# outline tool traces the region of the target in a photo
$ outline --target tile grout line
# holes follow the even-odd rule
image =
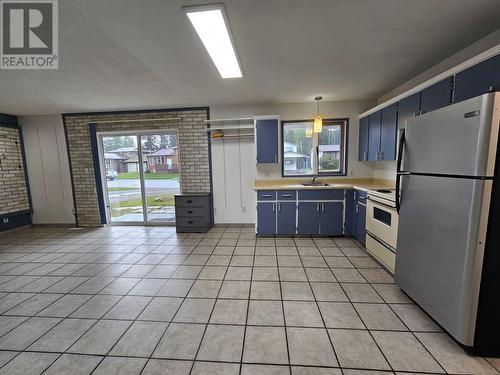
[[[246,336],[248,324],[248,318],[249,314],[250,302],[253,279],[253,274],[254,270],[256,253],[257,243],[257,238],[255,238],[255,242],[253,248],[252,263],[250,277],[250,281],[248,293],[246,301],[247,303],[245,321],[243,339],[243,343],[241,351],[239,370],[239,375],[241,375],[243,370],[243,361],[245,349]]]

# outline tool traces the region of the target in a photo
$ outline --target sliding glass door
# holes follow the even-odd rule
[[[177,132],[171,131],[167,132],[124,134],[100,134],[101,144],[101,164],[104,168],[105,180],[104,188],[108,223],[158,223],[171,224],[175,223],[174,193],[180,193],[179,176],[179,158],[177,144]]]
[[[162,134],[140,135],[141,152],[144,163],[143,174],[146,220],[150,222],[175,222],[174,194],[180,192],[178,175],[179,171],[177,140],[177,134]]]

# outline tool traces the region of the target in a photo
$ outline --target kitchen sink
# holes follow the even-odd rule
[[[304,186],[330,186],[330,184],[321,182],[305,182],[301,184]]]

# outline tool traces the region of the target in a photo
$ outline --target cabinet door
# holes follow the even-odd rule
[[[298,224],[297,233],[300,234],[315,235],[319,234],[319,203],[313,202],[298,202]]]
[[[380,149],[381,123],[381,111],[377,111],[377,112],[370,114],[369,132],[368,158],[369,161],[374,161],[378,160],[379,153]]]
[[[296,233],[296,202],[277,202],[277,234],[281,234],[283,235]]]
[[[344,206],[343,202],[325,202],[320,204],[321,208],[320,219],[320,235],[343,235],[343,212]]]
[[[345,193],[345,235],[353,237],[355,236],[355,226],[356,212],[355,214],[356,203],[355,190],[346,190]]]
[[[497,55],[487,60],[456,74],[455,78],[454,101],[455,103],[477,96],[493,91],[497,91],[500,90],[500,55]]]
[[[397,122],[397,104],[393,104],[383,109],[382,109],[381,132],[381,144],[380,149],[379,160],[396,160],[396,144]]]
[[[359,127],[358,160],[361,161],[368,161],[368,150],[369,128],[369,116],[365,117],[360,119],[359,122]]]
[[[267,236],[276,234],[276,203],[272,202],[257,202],[257,235]]]
[[[366,207],[365,205],[357,204],[356,223],[356,239],[364,245],[366,241],[365,242],[366,236],[365,224],[366,220]]]
[[[421,113],[426,113],[446,106],[451,103],[452,89],[452,77],[449,77],[425,89],[421,93]]]
[[[419,114],[420,112],[420,101],[421,93],[419,92],[403,99],[398,102],[398,121],[397,119],[398,128],[401,129],[405,127],[407,120]]]
[[[256,121],[255,125],[256,129],[256,145],[257,163],[278,163],[278,133],[279,123],[278,119],[262,119]]]

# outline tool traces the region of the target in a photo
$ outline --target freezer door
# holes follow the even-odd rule
[[[401,205],[399,219],[395,277],[397,284],[456,339],[464,345],[472,345],[473,341],[483,257],[488,210],[492,182],[482,180],[419,176],[412,175],[402,177]]]
[[[498,102],[499,93],[490,93],[409,119],[406,128],[406,137],[404,157],[404,170],[415,173],[472,176],[492,176],[498,135]]]

